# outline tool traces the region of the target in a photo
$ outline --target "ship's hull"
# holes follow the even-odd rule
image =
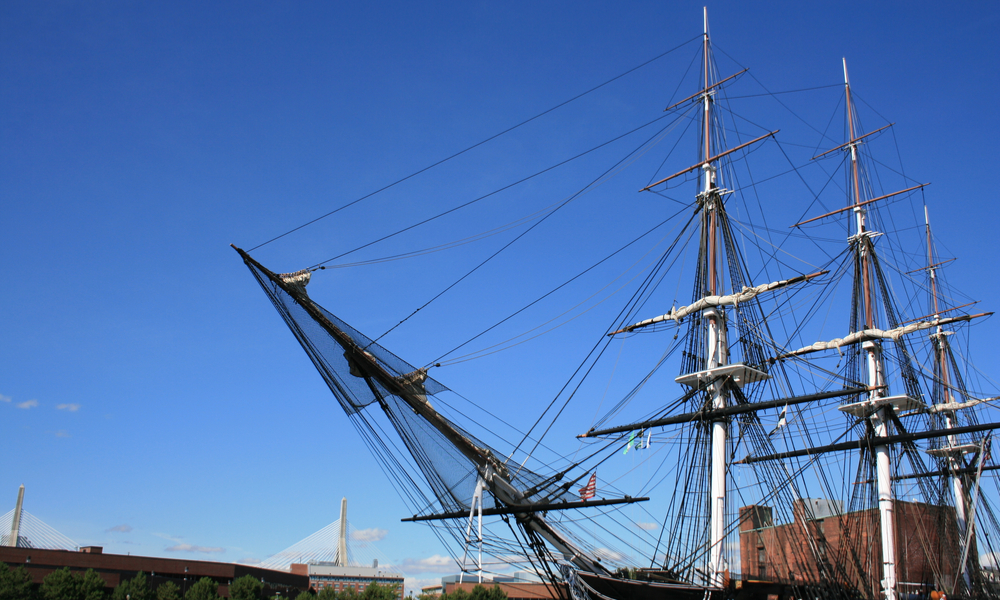
[[[606,600],[664,600],[668,599],[689,600],[721,600],[726,597],[722,588],[710,588],[677,582],[661,582],[644,580],[627,579],[580,571],[576,574],[592,596]]]
[[[644,579],[628,579],[580,571],[576,576],[594,600],[770,600],[775,598],[820,597],[827,597],[851,599],[860,597],[856,591],[836,586],[803,585],[793,586],[783,583],[759,580],[735,581],[725,588],[711,588],[677,582],[655,581]]]

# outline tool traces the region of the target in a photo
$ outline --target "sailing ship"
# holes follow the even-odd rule
[[[989,457],[991,395],[968,384],[971,365],[950,340],[990,314],[954,304],[924,209],[919,248],[893,220],[893,210],[922,199],[925,185],[917,182],[887,192],[868,147],[891,126],[863,130],[844,61],[842,83],[846,138],[813,156],[829,183],[844,172],[840,207],[790,223],[792,234],[777,236],[764,220],[749,219],[746,206],[763,207],[746,165],[759,147],[778,143],[776,130],[746,140],[725,110],[725,92],[745,71],[720,75],[713,57],[706,17],[700,44],[700,90],[665,109],[673,132],[679,123],[697,130],[697,158],[667,177],[645,175],[640,190],[672,199],[673,189],[696,188],[673,219],[674,233],[659,247],[611,325],[594,335],[595,343],[560,392],[528,431],[510,424],[501,407],[473,406],[429,374],[442,360],[411,365],[312,300],[305,287],[323,265],[280,275],[236,249],[414,514],[408,521],[428,522],[467,572],[479,574],[497,564],[524,563],[573,600],[672,598],[823,598],[996,597],[991,543],[1000,528],[989,502],[997,490]],[[635,381],[622,388],[619,401],[560,451],[549,433],[587,381],[599,377],[611,344],[655,352]],[[648,308],[664,301],[658,289],[668,274],[691,288],[689,300],[649,314]],[[632,490],[608,483],[606,473],[641,469],[645,483]],[[657,134],[634,154],[645,154],[667,134]],[[809,210],[830,197],[817,191]],[[847,233],[831,240],[831,229]]]

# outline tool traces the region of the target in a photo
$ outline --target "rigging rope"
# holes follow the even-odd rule
[[[470,151],[521,127],[612,83],[674,52],[692,42],[701,38],[699,35],[624,72],[606,81],[517,124],[506,129],[434,163],[348,203],[249,249],[249,253],[264,246],[335,214],[351,206],[376,195]]]
[[[670,116],[663,115],[611,139],[533,174],[511,183],[474,199],[392,233],[320,262],[308,268],[311,270],[326,269],[323,265],[413,229],[476,203],[560,167],[639,131]],[[437,248],[448,249],[460,245],[456,241],[436,247],[412,252],[402,256],[426,254]],[[563,204],[555,203],[551,212],[558,210]],[[665,129],[676,122],[675,120],[656,133],[658,135]],[[502,226],[494,230],[505,231],[511,227]],[[480,234],[471,238],[482,239],[489,236]],[[383,262],[388,259],[377,259],[369,262]],[[527,219],[523,218],[514,223]]]

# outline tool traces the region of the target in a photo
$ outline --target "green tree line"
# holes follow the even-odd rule
[[[163,582],[154,589],[144,572],[139,572],[131,579],[124,580],[109,593],[105,586],[105,581],[92,568],[81,574],[73,574],[68,567],[54,571],[45,577],[40,585],[33,585],[30,573],[23,565],[13,569],[0,562],[0,600],[219,600],[218,585],[212,578],[205,577],[196,582],[183,595],[180,587],[172,581]],[[263,584],[250,574],[233,581],[229,588],[230,598],[237,600],[263,600]]]
[[[135,577],[123,581],[108,594],[104,580],[91,568],[81,575],[72,573],[68,567],[54,571],[45,577],[40,585],[33,585],[30,573],[23,565],[13,569],[0,562],[0,600],[220,600],[217,583],[207,576],[196,582],[184,594],[175,583],[168,581],[153,588],[144,572],[138,572]],[[295,598],[272,596],[272,600],[396,600],[400,591],[396,585],[383,585],[372,582],[361,593],[349,588],[342,591],[325,588],[315,595],[312,590],[299,593]],[[262,600],[264,596],[263,584],[250,574],[234,580],[229,587],[229,597],[235,600]],[[460,590],[441,596],[440,600],[507,600],[506,594],[496,586],[489,589],[477,584],[471,593]]]

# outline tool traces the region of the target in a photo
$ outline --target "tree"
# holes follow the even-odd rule
[[[81,579],[79,586],[80,600],[104,600],[106,597],[105,586],[105,582],[96,571],[92,569],[88,569]]]
[[[507,594],[497,585],[487,588],[480,584],[477,584],[473,589],[470,595],[470,600],[507,600],[508,598]]]
[[[458,588],[449,593],[442,593],[441,600],[470,600],[469,593],[460,588]]]
[[[31,576],[23,565],[15,569],[11,569],[5,564],[0,561],[0,600],[32,600],[35,596]]]
[[[152,590],[146,577],[143,572],[139,571],[136,576],[131,579],[123,581],[115,588],[112,594],[112,600],[149,600],[153,600],[154,596]]]
[[[218,589],[218,585],[215,581],[208,577],[203,577],[189,588],[183,600],[219,600]]]
[[[160,585],[156,589],[156,600],[182,600],[180,589],[173,581],[167,581]]]
[[[260,600],[263,588],[263,584],[256,578],[248,574],[242,577],[235,579],[229,587],[229,595],[232,600]]]
[[[362,600],[396,600],[398,596],[398,587],[395,585],[382,585],[376,582],[372,582],[365,589],[360,596]]]
[[[317,596],[317,600],[339,600],[339,594],[331,587],[325,587],[321,589]]]
[[[104,600],[106,596],[104,580],[92,569],[88,569],[83,576],[73,575],[68,566],[48,574],[44,579],[39,591],[45,600]]]
[[[314,600],[313,594],[309,591],[302,591],[297,595],[295,600]]]
[[[73,576],[68,566],[51,573],[44,578],[39,590],[42,597],[46,600],[77,600],[80,596],[79,578]]]

